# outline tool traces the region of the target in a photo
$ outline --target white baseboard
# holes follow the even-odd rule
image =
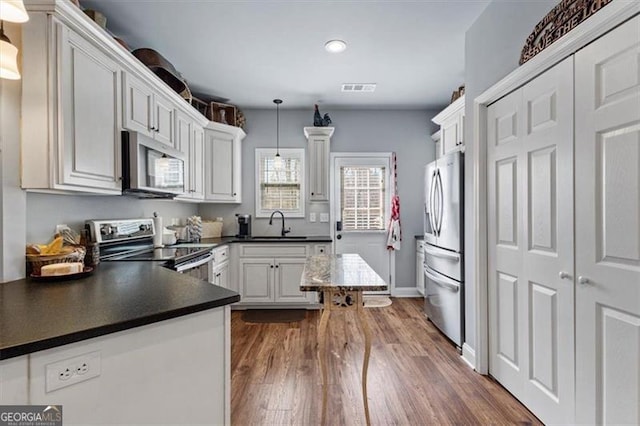
[[[463,343],[462,350],[462,358],[471,368],[475,369],[476,363],[476,359],[475,350],[465,343]]]
[[[396,287],[393,291],[392,297],[406,298],[413,297],[423,297],[418,291],[416,287]]]

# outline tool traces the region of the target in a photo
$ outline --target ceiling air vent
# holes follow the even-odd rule
[[[376,88],[376,83],[346,83],[342,85],[342,92],[374,92]]]

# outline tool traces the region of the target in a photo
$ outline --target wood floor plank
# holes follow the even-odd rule
[[[366,309],[366,315],[372,332],[373,340],[368,377],[369,407],[373,425],[506,424],[541,424],[538,420],[503,388],[490,378],[477,374],[462,361],[456,349],[424,316],[422,299],[394,299],[390,307]],[[257,324],[243,322],[241,310],[232,312],[232,425],[319,425],[321,404],[321,381],[317,349],[318,311],[307,311],[305,320],[293,323]],[[332,314],[328,333],[329,397],[327,411],[327,425],[361,425],[365,424],[360,381],[364,350],[363,336],[355,316],[350,313]]]

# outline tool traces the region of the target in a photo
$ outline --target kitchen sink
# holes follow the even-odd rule
[[[250,239],[257,240],[304,240],[308,238],[307,236],[254,236]]]

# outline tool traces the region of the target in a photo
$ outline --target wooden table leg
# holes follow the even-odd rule
[[[325,425],[328,393],[327,362],[327,356],[326,335],[327,327],[330,315],[330,309],[327,300],[330,300],[331,296],[330,292],[324,292],[324,307],[320,321],[318,333],[319,343],[319,354],[322,379],[322,411],[321,424]]]
[[[371,332],[365,317],[362,292],[359,292],[357,299],[358,306],[357,313],[365,339],[365,348],[362,375],[362,387],[366,424],[370,426],[370,417],[368,404],[367,385],[367,374],[371,348]]]

